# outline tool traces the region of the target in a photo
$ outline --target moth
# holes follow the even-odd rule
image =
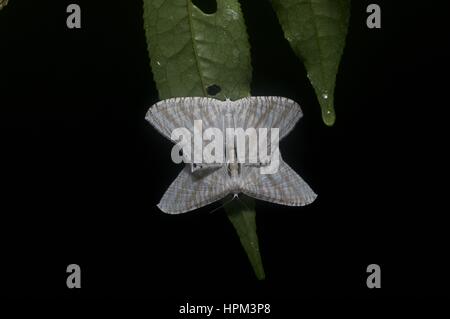
[[[302,206],[312,203],[317,195],[299,175],[283,161],[275,144],[270,142],[268,146],[272,150],[268,163],[260,160],[255,163],[238,162],[236,156],[236,142],[232,140],[224,146],[225,159],[224,163],[187,163],[184,168],[166,191],[158,205],[159,209],[168,214],[176,214],[188,212],[222,199],[231,194],[236,197],[241,193],[257,199],[279,204],[293,206]],[[303,114],[300,107],[295,101],[282,97],[261,96],[244,98],[234,101],[228,100],[224,101],[203,97],[182,97],[163,100],[150,107],[146,115],[146,120],[164,136],[173,142],[177,143],[172,134],[175,129],[184,128],[193,134],[195,129],[194,122],[200,120],[205,128],[241,128],[245,130],[249,128],[277,128],[279,140],[283,139],[294,127]],[[279,159],[277,171],[270,174],[262,174],[260,169]],[[275,158],[275,154],[280,158]]]

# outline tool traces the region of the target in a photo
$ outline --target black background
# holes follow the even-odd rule
[[[268,278],[263,282],[257,281],[236,235],[223,210],[209,213],[217,204],[180,216],[164,215],[155,206],[181,168],[170,161],[171,144],[143,120],[148,107],[158,101],[147,54],[143,28],[141,1],[76,1],[82,8],[82,30],[66,28],[66,7],[72,1],[12,1],[0,13],[0,40],[1,238],[1,295],[73,298],[96,297],[147,297],[165,301],[174,306],[189,301],[242,302],[334,298],[373,299],[446,295],[448,266],[447,224],[443,220],[449,209],[437,203],[446,196],[444,172],[438,166],[444,162],[440,152],[446,148],[444,129],[447,87],[444,64],[448,58],[445,8],[439,6],[441,2],[377,1],[382,7],[382,30],[368,30],[366,23],[368,1],[354,1],[347,44],[337,79],[336,98],[337,122],[331,129],[322,123],[319,107],[303,67],[286,42],[268,1],[241,0],[251,43],[253,71],[252,94],[286,96],[301,103],[305,115],[295,129],[281,144],[282,156],[320,196],[312,205],[302,208],[289,208],[262,202],[257,202],[257,220],[261,252]],[[82,271],[82,290],[69,290],[66,286],[66,266],[72,263],[80,264]],[[373,263],[380,264],[382,272],[382,288],[371,290],[366,287],[366,267]]]

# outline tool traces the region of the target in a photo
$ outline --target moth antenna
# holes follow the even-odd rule
[[[246,209],[251,210],[249,206],[241,199],[240,198],[238,194],[233,194],[232,198],[231,199],[224,203],[220,206],[211,211],[210,213],[212,213],[222,208],[223,208],[228,205],[233,201],[236,199],[246,207]]]
[[[232,198],[221,205],[213,210],[209,212],[210,214],[218,210],[223,208],[227,205],[231,203],[235,198],[238,198],[239,201],[238,195],[237,197],[237,194],[234,194],[234,196]]]

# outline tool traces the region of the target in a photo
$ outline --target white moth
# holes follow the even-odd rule
[[[302,206],[312,203],[317,196],[301,177],[280,158],[277,172],[272,174],[261,174],[260,167],[269,164],[260,162],[256,164],[240,163],[235,158],[234,146],[227,143],[225,154],[226,161],[219,165],[201,164],[200,169],[192,170],[193,164],[187,164],[164,194],[158,206],[164,213],[175,214],[187,212],[207,205],[223,198],[230,194],[243,193],[254,198],[279,204],[294,206]],[[248,128],[278,128],[280,140],[290,132],[302,115],[300,107],[297,103],[289,99],[281,97],[248,97],[233,101],[228,100],[224,101],[202,97],[182,97],[163,100],[153,105],[146,114],[146,119],[164,136],[176,143],[171,137],[172,132],[178,128],[185,128],[193,134],[195,120],[201,120],[205,128],[225,128],[230,127],[247,129]]]

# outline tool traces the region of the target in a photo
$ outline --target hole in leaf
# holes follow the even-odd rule
[[[207,91],[208,95],[212,95],[212,96],[216,95],[221,91],[221,87],[217,85],[213,84],[215,85],[212,85],[208,87],[207,86]]]
[[[191,0],[194,5],[200,9],[203,13],[208,14],[212,14],[216,13],[217,9],[217,0]]]

